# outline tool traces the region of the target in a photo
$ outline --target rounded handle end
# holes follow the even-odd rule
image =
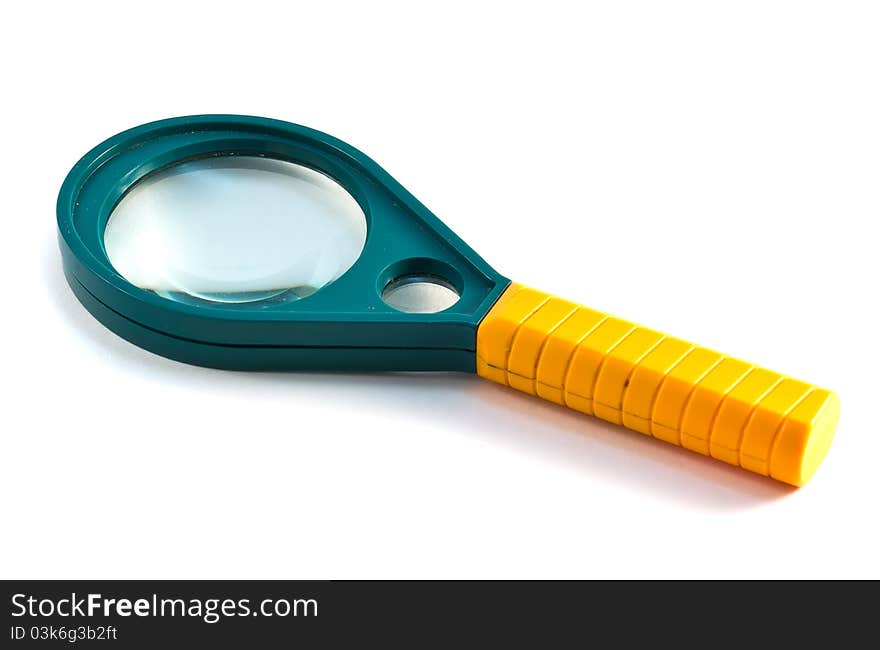
[[[779,432],[776,444],[771,454],[770,463],[770,477],[800,487],[810,480],[829,450],[840,416],[840,400],[834,392],[822,389],[817,389],[811,393],[788,415]]]

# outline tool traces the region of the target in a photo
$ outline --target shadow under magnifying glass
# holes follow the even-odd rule
[[[82,307],[71,292],[61,270],[57,249],[53,247],[44,262],[45,285],[60,316],[99,354],[138,373],[154,374],[165,382],[196,387],[201,392],[208,390],[269,394],[289,401],[292,383],[308,389],[311,399],[326,399],[328,404],[343,401],[349,409],[379,411],[386,409],[400,412],[408,421],[428,418],[445,422],[455,430],[490,440],[493,444],[511,445],[530,455],[538,456],[576,473],[595,476],[659,498],[710,511],[737,511],[763,506],[796,492],[795,488],[721,462],[531,396],[520,394],[472,375],[449,373],[289,373],[224,371],[198,367],[166,359],[143,350],[107,330]]]

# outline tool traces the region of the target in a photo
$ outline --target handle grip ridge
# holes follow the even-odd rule
[[[839,401],[835,393],[559,298],[513,282],[482,321],[477,332],[477,374],[491,380],[743,468],[799,487],[808,481],[828,451],[839,417]]]

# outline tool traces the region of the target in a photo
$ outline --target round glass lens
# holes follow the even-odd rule
[[[249,303],[257,301],[281,302],[307,297],[343,275],[359,257],[366,239],[366,218],[359,204],[342,186],[326,175],[295,163],[254,156],[227,155],[204,158],[178,164],[151,175],[134,185],[113,210],[104,232],[104,243],[111,265],[130,283],[177,301],[192,303]]]
[[[435,313],[448,309],[459,301],[460,297],[459,293],[448,281],[436,276],[412,274],[403,276],[391,281],[382,292],[382,299],[390,306],[397,310],[409,313]]]

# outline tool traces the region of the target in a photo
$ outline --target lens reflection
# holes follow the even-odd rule
[[[190,303],[235,304],[261,302],[261,306],[305,298],[343,275],[359,257],[366,239],[366,220],[362,208],[340,184],[322,173],[291,162],[252,156],[228,156],[198,159],[169,167],[138,182],[114,208],[104,232],[105,249],[112,265],[128,282],[174,300]]]

